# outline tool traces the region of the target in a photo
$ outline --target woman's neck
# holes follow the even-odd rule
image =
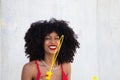
[[[53,57],[55,55],[45,54],[45,58],[44,59],[45,63],[49,66],[51,66]]]

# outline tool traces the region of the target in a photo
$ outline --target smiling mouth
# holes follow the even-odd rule
[[[55,45],[50,45],[49,48],[51,50],[56,50],[57,46]]]

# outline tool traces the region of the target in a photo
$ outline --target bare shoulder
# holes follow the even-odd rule
[[[26,63],[23,67],[23,70],[28,70],[35,69],[36,66],[35,65],[34,61]]]
[[[36,66],[34,62],[34,61],[30,62],[29,62],[24,65],[22,71],[22,77],[21,75],[22,79],[23,80],[28,80],[32,79],[35,75],[34,75],[36,72]]]
[[[63,66],[64,71],[67,76],[68,80],[70,80],[71,76],[71,63],[64,63]]]
[[[64,68],[66,69],[71,68],[71,63],[64,63],[63,65],[63,69]]]

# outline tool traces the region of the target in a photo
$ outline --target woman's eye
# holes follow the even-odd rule
[[[53,40],[51,39],[53,38],[47,37],[46,36],[45,40]],[[54,40],[60,40],[60,38],[58,37],[54,38],[53,39]]]
[[[55,38],[55,40],[59,40],[61,38]]]
[[[45,40],[50,40],[52,38],[46,37]]]

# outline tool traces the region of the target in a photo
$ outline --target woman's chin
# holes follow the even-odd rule
[[[56,54],[56,50],[50,50],[49,53],[52,54]]]
[[[50,54],[53,55],[55,54],[55,51],[51,51]]]

